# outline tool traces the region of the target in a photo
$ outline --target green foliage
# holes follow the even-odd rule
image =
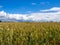
[[[50,23],[46,22],[44,23],[43,21],[42,23],[36,22],[37,23],[33,22],[28,23],[30,22],[27,23],[25,22],[17,23],[18,22],[14,23],[10,22],[11,23],[6,22],[6,23],[1,22],[3,23],[0,23],[0,45],[60,45],[60,23],[54,22],[55,23],[51,22]]]

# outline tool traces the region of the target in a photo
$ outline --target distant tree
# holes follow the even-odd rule
[[[49,21],[52,22],[54,21]]]
[[[0,22],[2,22],[1,19]]]

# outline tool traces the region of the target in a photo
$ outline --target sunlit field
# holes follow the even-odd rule
[[[0,25],[0,45],[60,45],[60,23],[54,22],[55,23],[51,22],[18,22],[20,23],[14,22],[1,22]]]

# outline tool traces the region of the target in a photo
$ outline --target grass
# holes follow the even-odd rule
[[[0,45],[60,45],[60,22],[56,23],[58,22],[44,22],[46,23],[42,22],[29,22],[31,23],[27,22],[19,22],[21,23],[13,22],[8,22],[4,23],[6,22],[1,22],[0,25]]]

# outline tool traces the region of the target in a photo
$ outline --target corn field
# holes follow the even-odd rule
[[[60,45],[60,23],[58,22],[59,23],[55,22],[1,22],[0,25],[0,45]]]

